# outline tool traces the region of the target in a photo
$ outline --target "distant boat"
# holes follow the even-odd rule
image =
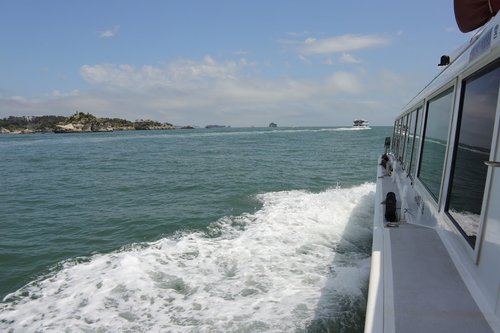
[[[269,124],[269,127],[274,128],[278,126],[276,123],[272,122]]]
[[[229,126],[221,125],[206,125],[205,127],[206,129],[217,128],[225,128]]]
[[[367,120],[363,119],[355,119],[353,123],[353,128],[369,128],[369,122]]]

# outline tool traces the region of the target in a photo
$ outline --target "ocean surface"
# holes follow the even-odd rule
[[[0,135],[0,332],[362,332],[370,265],[373,206],[377,158],[383,151],[384,137],[391,135],[391,127],[375,127],[366,131],[347,128],[234,128],[70,134]]]

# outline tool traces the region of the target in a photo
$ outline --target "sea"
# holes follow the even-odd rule
[[[134,131],[102,133],[0,135],[0,332],[362,332],[369,276],[377,158],[383,152],[384,138],[393,132],[389,126],[362,130],[345,127],[279,128],[223,128],[157,131]]]

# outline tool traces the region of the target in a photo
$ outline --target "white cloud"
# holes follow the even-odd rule
[[[318,41],[317,40],[316,38],[309,37],[311,38],[307,38],[304,42],[304,44],[308,44],[310,45]]]
[[[109,38],[113,37],[118,33],[119,27],[120,26],[115,26],[111,29],[98,32],[97,33],[98,37],[103,38]]]
[[[334,63],[332,59],[330,58],[326,58],[328,59],[325,59],[323,63],[327,65],[333,65]]]
[[[209,56],[199,60],[182,59],[160,66],[146,65],[139,67],[128,64],[98,64],[81,66],[81,77],[93,87],[88,91],[54,91],[43,98],[33,99],[22,97],[0,98],[0,110],[9,110],[9,115],[71,114],[76,110],[92,113],[101,117],[118,117],[133,120],[140,118],[149,118],[181,125],[191,124],[203,126],[210,123],[220,123],[235,126],[266,125],[271,121],[276,121],[281,125],[342,125],[350,123],[352,115],[362,110],[366,113],[378,111],[387,113],[387,123],[392,122],[394,111],[379,99],[386,95],[385,89],[397,90],[392,84],[398,77],[385,80],[386,86],[382,87],[372,81],[380,79],[380,75],[362,71],[339,71],[326,73],[323,77],[306,79],[290,78],[267,78],[249,74],[248,69],[255,65],[243,59],[236,61],[219,61]],[[380,101],[367,105],[362,102],[368,100]],[[397,96],[391,93],[389,97],[398,103]],[[390,72],[382,77],[390,78]],[[385,119],[377,113],[377,119]]]
[[[361,63],[361,60],[360,60],[356,58],[352,55],[348,53],[343,53],[340,58],[340,62],[344,64],[356,64]]]
[[[363,86],[360,80],[357,75],[352,73],[346,72],[336,72],[326,79],[327,87],[333,92],[342,93],[357,94],[363,91]]]
[[[192,60],[179,60],[169,65],[168,70],[169,76],[176,80],[189,80],[216,79],[233,79],[236,71],[247,65],[246,59],[242,59],[238,62],[232,61],[227,61],[220,63],[216,62],[211,56],[205,56],[201,62],[197,62]]]
[[[390,42],[389,38],[373,35],[368,35],[364,36],[358,35],[344,35],[340,36],[317,40],[319,39],[307,38],[302,44],[299,51],[303,54],[331,54],[351,51],[388,45]]]
[[[229,80],[234,79],[236,72],[249,64],[244,58],[237,62],[229,61],[221,63],[216,62],[212,57],[206,56],[202,61],[198,62],[190,60],[181,59],[171,63],[164,67],[155,67],[150,65],[146,65],[138,68],[128,64],[108,64],[86,65],[82,66],[80,70],[80,74],[87,82],[109,88],[140,90],[156,88],[166,88],[175,86],[192,85],[196,82],[208,80],[226,79]]]
[[[74,90],[67,92],[62,92],[58,90],[54,90],[49,94],[47,94],[47,97],[54,98],[72,97],[77,96],[80,94],[80,91],[75,89],[76,90]]]
[[[287,32],[287,36],[288,35],[292,37],[301,37],[309,34],[309,31],[308,31],[304,30],[306,31],[294,32]]]
[[[81,75],[88,83],[100,85],[110,88],[115,88],[128,89],[126,88],[142,89],[166,84],[167,81],[164,74],[161,70],[148,65],[138,69],[133,66],[126,64],[122,64],[118,65],[114,64],[99,64],[95,65],[83,65],[80,69]]]
[[[26,97],[17,95],[13,96],[12,97],[11,95],[10,100],[14,102],[25,103],[29,102],[29,101]]]
[[[299,54],[298,57],[301,61],[307,64],[311,64],[311,61],[303,55],[301,54]]]
[[[330,93],[339,92],[357,92],[351,87],[358,87],[355,75],[344,72],[335,73],[322,80],[311,81],[305,80],[281,79],[265,80],[240,74],[248,64],[245,60],[235,61],[218,62],[207,55],[203,60],[198,62],[191,60],[178,60],[164,67],[144,66],[140,68],[125,64],[120,65],[112,64],[84,65],[81,69],[81,75],[87,82],[101,86],[108,89],[140,93],[147,92],[177,93],[181,92],[193,94],[190,97],[198,97],[213,101],[213,96],[225,100],[236,99],[243,102],[254,104],[260,101],[273,101],[301,99],[305,94],[309,97],[322,92],[325,84],[331,89]]]

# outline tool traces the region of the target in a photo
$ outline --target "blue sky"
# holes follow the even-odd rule
[[[12,115],[70,115],[76,111],[88,112],[101,117],[117,117],[129,119],[150,119],[182,125],[204,125],[214,123],[235,126],[267,126],[272,120],[282,126],[333,126],[350,125],[355,117],[367,118],[374,125],[390,125],[403,106],[439,71],[437,64],[442,54],[450,53],[471,37],[458,31],[454,18],[452,0],[395,1],[282,1],[278,0],[230,1],[163,1],[49,0],[45,1],[1,0],[0,5],[0,118]]]

